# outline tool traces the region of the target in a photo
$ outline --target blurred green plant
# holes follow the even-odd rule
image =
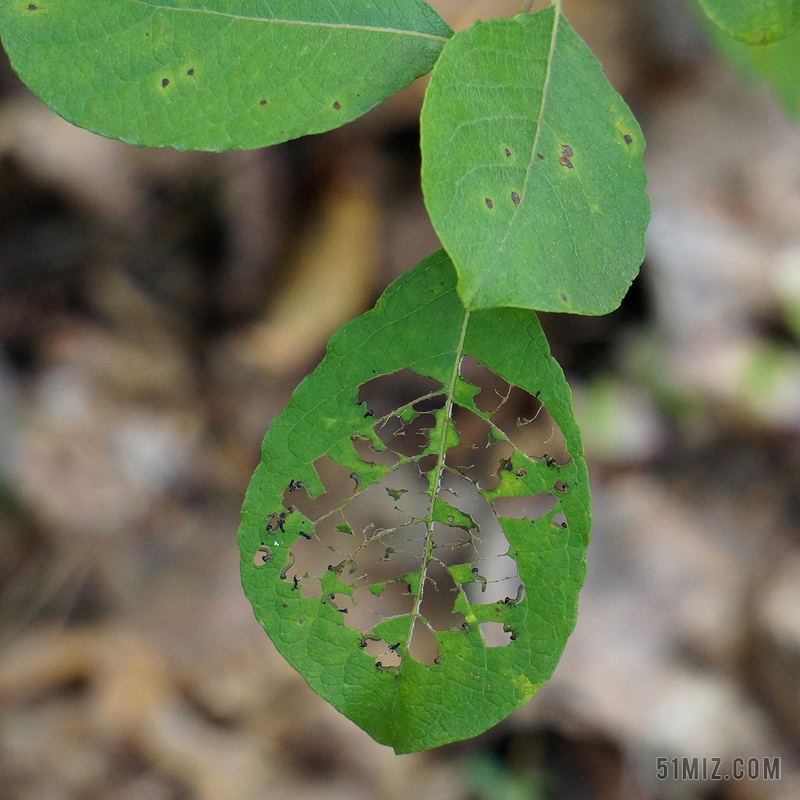
[[[796,118],[800,113],[800,0],[773,0],[769,2],[756,2],[752,0],[690,0],[690,4],[714,48],[747,80],[754,83],[764,81],[768,84],[788,115]],[[705,12],[712,9],[716,12],[707,16]]]
[[[536,13],[480,23],[456,35],[423,0],[270,0],[106,0],[102,5],[84,0],[5,0],[0,7],[0,32],[13,66],[32,90],[68,121],[136,145],[212,150],[259,147],[341,126],[432,69],[421,117],[422,183],[426,205],[444,248],[391,285],[374,309],[333,335],[324,361],[299,387],[264,439],[263,455],[246,495],[239,535],[243,584],[257,616],[279,649],[317,691],[382,743],[409,752],[476,735],[524,703],[550,676],[574,626],[591,524],[588,479],[568,386],[549,352],[534,311],[602,314],[617,308],[639,268],[649,214],[640,126],[561,13],[561,0]],[[769,24],[750,18],[728,20],[722,4],[706,2],[722,26],[765,42],[795,27],[797,3],[737,3],[737,8],[770,6]],[[430,386],[377,413],[361,396],[372,380],[394,375],[403,387]],[[375,493],[390,502],[389,517],[351,525],[350,510]],[[350,476],[348,491],[320,473],[324,462]],[[527,429],[543,434],[533,448],[516,439]],[[468,433],[482,426],[487,441],[470,445]],[[494,460],[479,476],[475,463],[488,452]],[[398,605],[388,612],[379,602],[394,594]],[[300,566],[316,546],[317,567]],[[329,501],[324,514],[310,510],[317,501]],[[437,593],[444,608],[425,610]],[[526,502],[548,501],[535,513]]]
[[[531,770],[524,773],[519,773],[508,768],[497,758],[486,754],[477,754],[470,758],[466,766],[466,781],[479,800],[544,800],[549,795],[545,790],[545,776],[539,771]]]

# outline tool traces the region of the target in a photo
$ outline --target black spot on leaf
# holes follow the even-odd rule
[[[573,165],[570,159],[566,156],[559,157],[558,163],[564,167],[569,169],[573,169]]]
[[[506,147],[505,152],[506,157],[511,157],[511,151],[507,148]]]
[[[260,105],[266,105],[267,102],[266,99],[262,99],[260,102]]]
[[[562,146],[562,155],[568,158],[574,155],[573,149],[570,145],[564,144]]]
[[[166,88],[169,84],[170,83],[169,79],[165,78],[163,80],[162,78],[161,84],[162,88]]]
[[[623,137],[623,138],[626,144],[631,144],[632,142],[632,137],[626,133]]]
[[[512,201],[515,205],[519,206],[521,201],[520,195],[517,192],[513,191],[511,193],[511,197]]]
[[[540,153],[537,153],[537,158],[541,160],[544,160],[544,155]]]
[[[194,70],[195,69],[191,68],[187,71],[187,75],[190,76],[194,76]]]
[[[485,201],[488,208],[491,209],[493,208],[493,203],[491,199],[487,198],[485,198]]]
[[[339,110],[341,109],[341,105],[338,100],[333,103],[333,107],[335,110]]]

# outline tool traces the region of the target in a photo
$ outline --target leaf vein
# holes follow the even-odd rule
[[[294,20],[265,17],[255,17],[201,8],[180,8],[148,2],[144,0],[128,0],[131,2],[146,6],[157,10],[204,14],[225,17],[231,19],[232,23],[237,21],[256,22],[271,24],[289,25],[340,30],[349,30],[373,33],[382,33],[420,38],[445,43],[449,41],[447,37],[415,31],[386,27],[340,23],[315,22],[303,20]]]

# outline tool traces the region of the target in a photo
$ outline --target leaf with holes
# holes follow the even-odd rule
[[[649,208],[642,157],[644,142],[640,128],[620,96],[611,88],[594,56],[561,16],[551,7],[535,14],[477,24],[453,37],[435,66],[421,115],[422,181],[426,204],[436,231],[458,270],[460,296],[470,310],[506,306],[587,314],[603,314],[617,307],[642,263]]]
[[[67,120],[102,135],[141,145],[207,150],[255,148],[335,128],[358,117],[403,86],[430,70],[452,31],[423,0],[386,0],[380,3],[354,3],[349,0],[269,0],[106,0],[100,3],[83,0],[5,0],[0,6],[0,33],[13,66],[30,89]]]
[[[243,585],[258,618],[282,654],[321,695],[379,741],[406,753],[477,735],[525,703],[551,676],[575,622],[590,530],[589,487],[570,392],[533,312],[514,308],[467,312],[456,292],[456,275],[448,256],[440,250],[390,286],[373,310],[343,327],[330,341],[324,361],[299,387],[264,439],[262,459],[246,495],[239,538]]]
[[[698,0],[701,6],[708,17],[722,30],[731,37],[751,45],[761,45],[782,39],[800,30],[800,0]]]

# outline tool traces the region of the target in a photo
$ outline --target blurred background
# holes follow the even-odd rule
[[[746,83],[714,53],[682,0],[564,0],[564,10],[643,125],[653,211],[646,263],[619,311],[601,318],[542,315],[551,345],[573,387],[593,481],[595,528],[579,622],[552,681],[527,706],[479,738],[420,755],[394,756],[317,697],[277,653],[257,623],[239,585],[236,537],[239,510],[264,432],[339,325],[370,307],[387,284],[438,247],[419,190],[418,114],[426,82],[420,80],[344,129],[257,151],[211,154],[139,149],[97,137],[63,122],[26,91],[3,58],[0,67],[0,799],[5,800],[414,799],[461,800],[711,798],[745,800],[800,798],[800,134],[764,86]],[[656,757],[740,758],[782,757],[781,781],[657,781]],[[453,27],[516,12],[520,0],[430,0]]]

